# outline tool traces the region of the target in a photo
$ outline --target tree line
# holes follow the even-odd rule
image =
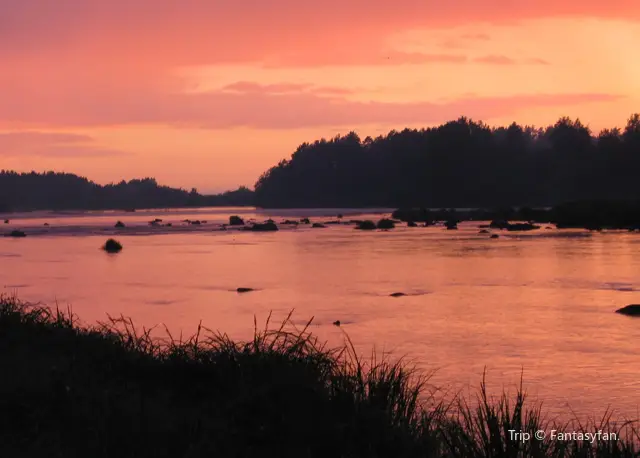
[[[86,178],[69,173],[57,173],[52,171],[41,173],[20,173],[2,170],[0,174],[0,212],[39,210],[85,210],[188,207],[205,206],[236,206],[253,205],[253,192],[245,187],[215,195],[201,195],[195,188],[190,191],[159,185],[154,178],[135,179],[128,181],[122,181],[116,184],[99,185]]]
[[[265,208],[334,207],[504,208],[517,206],[540,207],[582,200],[640,200],[640,188],[635,184],[640,168],[640,114],[633,114],[623,128],[604,129],[596,135],[578,119],[562,118],[546,128],[513,124],[506,127],[494,127],[463,117],[435,127],[390,132],[386,135],[362,140],[355,132],[300,145],[289,159],[284,159],[261,175],[255,185],[255,191],[243,187],[217,195],[202,195],[195,189],[188,190],[159,185],[154,178],[137,179],[101,186],[83,177],[68,173],[22,173],[0,170],[0,212],[45,209],[112,209],[211,206],[256,206]]]
[[[355,132],[300,145],[289,159],[284,159],[261,175],[255,185],[255,205],[262,207],[361,207],[372,206],[395,207],[478,207],[549,206],[576,200],[617,200],[640,199],[640,188],[636,184],[640,166],[640,114],[633,114],[624,128],[604,129],[596,135],[578,119],[561,118],[553,125],[543,128],[514,124],[497,128],[463,117],[435,127],[390,132],[386,135],[362,140]]]

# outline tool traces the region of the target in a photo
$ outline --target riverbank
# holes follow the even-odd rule
[[[530,405],[523,392],[492,401],[481,388],[478,409],[475,400],[441,397],[429,390],[428,381],[401,362],[361,360],[351,348],[326,349],[304,329],[293,332],[289,325],[256,328],[254,340],[242,343],[200,327],[193,338],[155,340],[124,318],[94,327],[81,326],[70,313],[27,304],[9,296],[0,299],[0,393],[0,456],[94,456],[115,457],[240,456],[396,457],[453,456],[635,456],[633,446],[639,440],[638,430],[607,417],[600,421],[557,427],[546,423],[539,405]],[[540,429],[602,433],[598,438],[518,442],[509,430],[533,433]],[[610,440],[605,434],[617,433],[621,440]]]

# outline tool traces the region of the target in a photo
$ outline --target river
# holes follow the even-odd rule
[[[351,216],[372,210],[291,210],[274,212],[245,209],[207,209],[66,213],[41,212],[1,216],[12,220],[0,230],[22,229],[29,235],[25,238],[0,237],[0,291],[31,301],[71,308],[85,324],[106,320],[107,315],[129,317],[139,326],[165,325],[175,334],[192,335],[199,323],[243,340],[253,333],[254,315],[262,326],[271,311],[276,323],[294,309],[293,322],[300,327],[313,316],[312,331],[333,346],[342,343],[346,332],[361,353],[368,357],[373,348],[394,358],[405,356],[425,371],[436,371],[430,382],[450,393],[477,388],[485,368],[491,390],[497,393],[503,386],[513,392],[523,373],[524,385],[532,398],[544,401],[545,411],[559,416],[601,417],[609,406],[614,409],[614,417],[638,418],[640,399],[640,320],[613,313],[617,308],[640,301],[640,235],[620,232],[593,233],[546,228],[526,233],[502,233],[497,240],[479,233],[478,222],[464,222],[456,232],[437,227],[399,227],[390,231],[357,232],[352,225],[332,225],[321,230],[303,226],[267,233],[218,229],[233,214],[258,220],[309,217],[314,221],[328,221],[341,211],[345,219],[379,219],[380,215]],[[113,234],[125,247],[119,254],[109,255],[99,248]],[[147,222],[157,217],[173,227],[150,227]],[[182,222],[186,219],[207,220],[197,227]],[[237,287],[255,288],[251,293],[237,294]],[[120,220],[128,227],[114,230],[115,221]],[[405,297],[390,297],[393,292],[405,292]],[[340,319],[340,328],[331,324]]]

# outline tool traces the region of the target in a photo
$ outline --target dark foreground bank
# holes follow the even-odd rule
[[[351,347],[333,350],[322,347],[306,330],[291,332],[284,328],[256,330],[253,341],[239,343],[201,328],[188,340],[153,340],[148,333],[135,330],[131,323],[121,319],[92,328],[78,326],[70,314],[22,303],[6,296],[0,302],[0,457],[238,457],[261,456],[288,457],[564,457],[636,457],[640,438],[634,425],[613,422],[607,416],[600,422],[556,426],[546,423],[538,405],[529,406],[523,393],[492,401],[481,387],[477,400],[447,399],[431,395],[426,380],[400,363],[361,361]],[[551,430],[601,434],[583,440],[578,433],[566,441],[549,439]],[[537,429],[549,431],[545,441],[532,439]],[[511,431],[532,434],[531,440],[517,440]],[[613,432],[620,440],[610,440]]]

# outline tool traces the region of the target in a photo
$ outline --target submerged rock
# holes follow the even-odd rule
[[[640,318],[640,304],[631,304],[617,310],[616,309],[616,313],[625,314],[623,315],[632,316],[639,316]]]
[[[499,238],[499,235],[497,234],[493,234],[489,237],[492,239],[496,239]]]
[[[510,225],[510,223],[506,220],[493,220],[489,225],[490,228],[495,229],[507,229]]]
[[[277,231],[279,230],[276,224],[272,221],[268,221],[264,223],[254,223],[251,227],[245,228],[246,230],[257,231]]]
[[[113,226],[116,228],[124,228],[125,226],[125,224],[121,221],[117,221],[115,225]]]
[[[541,227],[530,223],[514,223],[508,225],[507,228],[508,231],[527,231],[539,229]]]
[[[102,249],[109,253],[116,253],[121,251],[123,247],[122,246],[117,240],[113,239],[108,239]]]
[[[229,217],[229,225],[232,226],[236,226],[243,225],[245,224],[244,220],[239,216],[237,215],[233,215]]]
[[[408,221],[421,222],[428,222],[432,220],[432,214],[429,210],[422,208],[415,208],[411,209],[403,208],[401,209],[396,209],[392,214],[392,218],[403,221],[410,222]]]
[[[299,223],[298,221],[292,220],[287,219],[287,220],[282,221],[281,224],[290,225],[296,225],[296,227]]]
[[[407,295],[407,294],[400,292],[395,292],[390,294],[390,297],[402,297]]]
[[[479,231],[479,234],[485,234],[489,233],[489,231],[485,229],[483,229]]]
[[[407,223],[407,227],[416,227],[418,226],[416,222],[412,221],[408,221]]]
[[[445,226],[447,230],[456,230],[458,229],[457,225],[457,221],[454,221],[450,220],[445,222]]]
[[[314,228],[326,228],[327,226],[321,223],[313,223],[311,227]]]
[[[308,218],[301,218],[300,221],[300,223],[305,224],[311,224],[310,219]]]
[[[356,225],[355,229],[364,230],[374,230],[377,228],[375,223],[373,221],[369,220],[365,220],[360,222]]]
[[[5,219],[4,222],[4,224],[9,224],[10,222],[10,220],[9,219]]]
[[[333,322],[333,326],[334,325],[339,327],[341,324],[340,320],[337,320]]]
[[[239,287],[236,289],[237,293],[242,293],[251,292],[255,290],[253,288],[243,287]]]
[[[21,238],[26,237],[26,233],[22,231],[18,230],[14,230],[7,234],[5,234],[6,237],[10,237]]]
[[[395,223],[393,220],[384,218],[378,221],[377,226],[378,229],[391,229],[395,228]]]

